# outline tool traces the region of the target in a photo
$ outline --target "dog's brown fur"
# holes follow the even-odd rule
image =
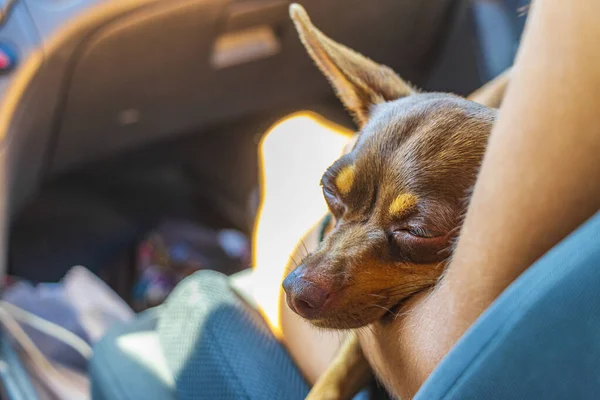
[[[304,9],[297,5],[291,5],[290,14],[309,53],[335,89],[341,100],[353,115],[360,129],[359,137],[352,150],[337,161],[325,172],[322,181],[325,198],[334,217],[335,225],[316,251],[306,258],[286,287],[288,302],[293,309],[294,298],[305,286],[294,287],[295,276],[328,291],[327,302],[310,316],[310,321],[318,327],[337,329],[358,329],[392,315],[406,298],[435,284],[443,272],[467,204],[467,195],[475,180],[496,114],[494,109],[454,95],[438,93],[419,93],[387,67],[380,65],[333,41],[313,26]],[[330,369],[311,392],[310,398],[350,398],[364,382],[365,360],[357,340],[351,339],[336,362],[337,368]],[[504,75],[493,84],[473,94],[473,100],[497,106],[506,87],[509,75]],[[343,377],[349,374],[362,377],[343,382]]]

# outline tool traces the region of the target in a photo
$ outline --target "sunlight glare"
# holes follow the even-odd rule
[[[327,211],[319,183],[323,173],[342,153],[353,132],[309,112],[300,112],[291,115],[275,124],[266,134],[259,147],[260,169],[261,201],[254,233],[253,247],[254,283],[254,296],[263,315],[277,337],[281,337],[279,316],[280,296],[282,292],[280,288],[287,262],[301,236],[313,226]]]

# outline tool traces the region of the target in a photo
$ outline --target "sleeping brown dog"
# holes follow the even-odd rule
[[[334,163],[324,174],[321,182],[325,199],[332,215],[332,228],[317,250],[306,257],[300,265],[288,275],[283,284],[289,307],[317,327],[342,330],[358,329],[393,317],[407,298],[435,284],[443,272],[458,233],[470,189],[474,183],[497,112],[492,108],[498,106],[508,81],[507,73],[468,98],[442,93],[421,93],[406,83],[389,68],[378,64],[335,42],[316,29],[301,5],[291,5],[290,13],[302,40],[310,55],[335,89],[342,102],[354,116],[360,130],[353,149]],[[349,399],[369,381],[371,370],[354,335],[342,349],[333,364],[312,390],[309,399]],[[386,373],[381,366],[372,365],[384,383],[393,393],[393,388],[385,380]]]

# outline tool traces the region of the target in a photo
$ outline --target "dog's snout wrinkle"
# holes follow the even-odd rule
[[[365,223],[356,223],[349,226],[341,227],[336,234],[332,236],[323,250],[332,256],[332,258],[339,258],[358,257],[371,250],[375,247],[373,243],[385,240],[385,232],[381,229],[375,228]]]

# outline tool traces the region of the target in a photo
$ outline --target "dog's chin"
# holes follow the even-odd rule
[[[331,330],[342,330],[357,329],[365,327],[385,317],[386,311],[382,309],[378,311],[372,311],[368,313],[357,313],[356,309],[345,310],[333,311],[326,316],[322,316],[309,320],[310,323],[317,328]]]
[[[327,313],[308,320],[314,326],[321,329],[338,330],[359,329],[380,321],[385,323],[393,321],[402,311],[402,309],[408,300],[424,288],[408,296],[404,296],[391,301],[385,306],[377,304],[360,304],[346,305],[342,308],[336,309],[330,309]]]

